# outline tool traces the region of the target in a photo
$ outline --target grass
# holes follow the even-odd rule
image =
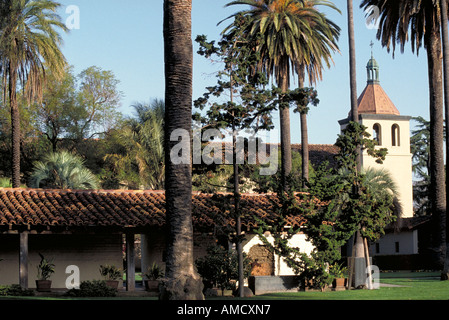
[[[383,286],[375,290],[356,290],[334,291],[318,292],[320,291],[295,292],[275,293],[255,296],[247,299],[254,300],[346,300],[350,301],[359,300],[449,300],[449,281],[440,281],[438,272],[392,272],[390,273],[381,273],[380,282]],[[0,297],[0,300],[92,300],[87,298],[78,299],[63,297],[38,297]],[[113,298],[95,298],[95,300],[155,300],[158,298],[144,297],[117,297]],[[240,300],[232,297],[225,299],[232,301]],[[387,284],[396,286],[386,286]],[[210,300],[220,300],[218,298]]]
[[[375,290],[356,290],[334,291],[318,292],[314,291],[302,292],[292,292],[268,294],[255,297],[255,299],[262,300],[449,300],[449,281],[441,281],[439,278],[439,273],[431,272],[396,272],[392,273],[382,273],[380,277],[380,283],[384,285]],[[385,286],[387,285],[395,285],[393,286]]]

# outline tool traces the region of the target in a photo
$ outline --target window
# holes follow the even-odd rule
[[[378,145],[382,145],[381,134],[381,128],[380,124],[376,123],[373,127],[373,138],[377,143]]]
[[[377,243],[376,242],[375,247],[376,254],[379,254],[380,252],[380,245],[381,244]]]
[[[399,247],[399,242],[395,242],[395,252],[398,253],[399,253],[400,247],[399,249],[400,245]]]
[[[392,137],[392,146],[400,146],[400,130],[398,125],[396,124],[395,123],[392,127],[392,133],[391,131]]]

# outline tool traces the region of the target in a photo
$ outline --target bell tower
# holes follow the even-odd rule
[[[362,155],[362,166],[366,169],[370,167],[375,168],[382,168],[389,171],[398,188],[400,201],[403,209],[402,218],[409,218],[414,216],[413,207],[412,162],[412,156],[410,146],[410,123],[411,117],[401,115],[399,111],[383,89],[380,84],[380,68],[372,53],[372,55],[366,67],[367,71],[367,84],[364,90],[358,99],[359,122],[369,129],[367,130],[377,142],[380,148],[388,148],[388,154],[382,165],[376,163],[374,158],[370,157],[365,151]],[[349,118],[339,121],[342,130],[349,121]]]

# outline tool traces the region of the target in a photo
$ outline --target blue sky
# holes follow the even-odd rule
[[[61,0],[61,16],[64,22],[71,15],[65,11],[68,6],[73,5],[79,7],[80,28],[72,30],[64,36],[63,52],[76,73],[94,65],[106,70],[111,70],[120,81],[119,89],[124,95],[120,111],[126,114],[132,114],[131,105],[136,102],[145,102],[155,98],[164,98],[163,21],[163,0]],[[419,57],[411,52],[410,44],[403,54],[397,49],[394,60],[391,53],[387,52],[376,39],[376,30],[366,25],[364,12],[358,8],[360,1],[354,1],[355,17],[358,93],[360,96],[366,84],[366,65],[371,55],[370,41],[374,42],[374,55],[380,66],[380,78],[382,86],[403,115],[429,117],[427,62],[425,49],[421,49]],[[339,44],[341,53],[334,54],[335,65],[324,73],[323,81],[316,86],[320,103],[317,107],[312,107],[309,116],[309,142],[315,144],[334,144],[339,130],[338,120],[346,118],[350,109],[349,90],[349,67],[346,4],[344,0],[334,0],[342,14],[325,10],[329,18],[338,24],[342,29]],[[193,0],[192,22],[193,26],[193,39],[200,34],[206,34],[210,40],[217,40],[226,23],[217,26],[217,23],[244,7],[235,6],[228,8],[223,7],[230,0]],[[206,86],[215,84],[215,73],[220,68],[195,53],[194,62],[194,99],[202,95]],[[292,143],[300,143],[299,118],[298,114],[292,114],[291,124],[292,136]],[[279,119],[276,111],[274,119]],[[194,52],[198,47],[194,44]]]

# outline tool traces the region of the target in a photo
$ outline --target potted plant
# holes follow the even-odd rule
[[[329,271],[330,275],[334,278],[333,283],[332,282],[334,290],[346,288],[345,287],[346,280],[347,274],[347,268],[342,266],[342,265],[335,263],[337,264],[332,265],[329,267]]]
[[[113,265],[100,265],[100,272],[101,276],[103,276],[107,285],[112,288],[117,289],[118,289],[119,281],[122,277],[122,273],[120,269],[119,269]]]
[[[36,287],[38,292],[47,292],[51,291],[51,283],[53,283],[49,279],[54,272],[55,265],[51,262],[53,261],[48,261],[40,252],[39,255],[41,257],[41,261],[37,267],[38,271],[36,283]]]
[[[147,291],[158,292],[159,280],[161,278],[164,276],[164,273],[160,267],[154,262],[153,262],[152,266],[148,268],[147,273],[144,274],[144,275],[146,279],[144,279],[145,288]]]

